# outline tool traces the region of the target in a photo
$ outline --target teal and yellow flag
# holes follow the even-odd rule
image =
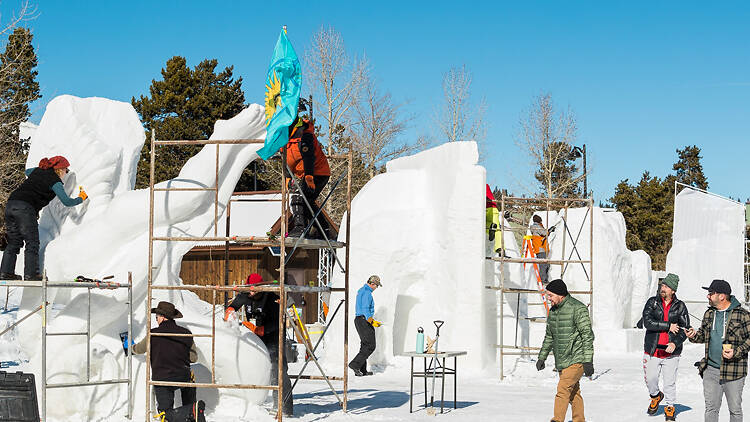
[[[296,117],[301,88],[301,76],[300,65],[297,55],[287,37],[286,31],[282,30],[277,41],[266,78],[266,87],[265,104],[267,131],[264,146],[258,151],[258,155],[265,160],[269,158],[277,151],[288,143],[288,128]]]

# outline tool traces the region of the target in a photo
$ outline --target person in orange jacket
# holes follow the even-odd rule
[[[297,117],[289,128],[289,141],[287,145],[287,164],[292,173],[300,180],[301,193],[306,198],[312,209],[312,214],[298,191],[293,194],[291,200],[291,208],[293,215],[293,227],[287,236],[294,237],[300,237],[310,220],[319,208],[315,201],[329,180],[331,173],[328,161],[315,134],[314,122]],[[325,218],[319,216],[318,220],[327,237],[331,238],[330,228]],[[310,238],[323,238],[322,234],[318,232]],[[300,103],[298,111],[305,111],[306,107]],[[317,225],[313,224],[313,229],[318,230]]]
[[[554,231],[554,226],[548,230],[543,226],[541,216],[535,214],[532,219],[533,221],[530,227],[532,246],[532,250],[536,258],[543,259],[547,258],[549,254],[548,236],[550,232]],[[538,267],[541,281],[545,286],[548,283],[549,263],[540,263]]]

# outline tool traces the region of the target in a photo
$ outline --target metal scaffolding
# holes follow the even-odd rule
[[[128,273],[128,283],[124,284],[105,281],[84,282],[72,281],[48,281],[45,274],[42,281],[0,281],[0,286],[42,288],[42,303],[34,310],[5,329],[0,335],[4,334],[37,312],[42,311],[41,336],[41,350],[42,354],[41,377],[41,420],[46,422],[47,394],[48,389],[119,384],[127,384],[128,388],[127,410],[126,417],[131,420],[132,414],[132,353],[128,353],[127,359],[128,363],[127,378],[120,378],[107,380],[91,381],[91,349],[90,345],[91,337],[91,289],[97,289],[110,290],[124,288],[128,288],[128,320],[127,327],[128,339],[132,339],[133,315],[132,292],[132,273]],[[50,384],[47,380],[47,340],[48,336],[86,336],[86,381]],[[84,288],[88,289],[87,312],[86,318],[87,324],[86,331],[74,332],[47,332],[48,311],[49,305],[48,300],[48,288]]]
[[[572,294],[589,295],[589,313],[593,319],[593,202],[592,198],[528,198],[510,197],[503,195],[500,200],[495,202],[500,208],[500,226],[496,235],[503,235],[508,231],[525,235],[529,229],[529,223],[535,212],[546,212],[545,227],[549,229],[549,212],[557,212],[561,219],[563,238],[560,259],[528,257],[508,257],[501,253],[500,256],[489,256],[485,259],[500,263],[500,283],[486,288],[499,291],[499,308],[500,341],[496,346],[500,354],[500,378],[504,380],[504,356],[527,356],[532,351],[539,350],[539,347],[519,346],[516,338],[512,345],[506,343],[504,337],[504,303],[506,293],[517,294],[520,303],[520,294],[540,294],[541,301],[526,304],[528,305],[546,306],[546,295],[541,288],[537,290],[506,287],[506,264],[513,263],[536,266],[540,264],[559,265],[562,277],[570,264],[581,265],[590,289],[579,291],[568,291]],[[572,231],[568,223],[568,209],[576,205],[583,205],[587,210],[580,227]],[[589,223],[589,255],[586,260],[581,255],[577,245],[588,217]],[[506,226],[506,211],[515,214],[515,225]],[[543,317],[525,317],[530,322],[546,322],[546,311]],[[521,312],[517,310],[515,320],[518,327]],[[568,237],[572,243],[568,252],[566,245]],[[503,242],[508,241],[503,237]]]
[[[219,149],[221,144],[263,144],[265,140],[255,139],[227,140],[179,140],[157,141],[153,130],[151,136],[149,198],[149,249],[147,303],[147,324],[151,319],[152,290],[208,290],[212,292],[212,322],[210,334],[188,334],[184,336],[211,338],[211,383],[189,383],[151,381],[150,365],[146,365],[146,422],[151,412],[150,394],[152,386],[163,386],[236,389],[261,389],[278,391],[277,420],[282,421],[283,397],[283,360],[285,336],[286,298],[288,293],[329,292],[344,292],[344,346],[343,377],[327,376],[314,354],[316,347],[305,344],[309,357],[317,366],[321,376],[300,375],[290,378],[314,380],[325,380],[345,412],[347,411],[348,377],[349,271],[349,248],[350,234],[352,153],[330,157],[347,159],[347,170],[332,186],[328,196],[321,205],[321,210],[340,182],[346,177],[346,197],[347,201],[346,224],[347,229],[345,242],[328,239],[317,218],[320,213],[315,214],[311,205],[302,194],[305,205],[314,217],[299,238],[287,238],[287,224],[289,215],[289,188],[285,182],[284,174],[292,174],[286,163],[286,146],[282,150],[282,164],[287,170],[281,174],[281,226],[279,236],[258,237],[254,236],[229,236],[229,224],[226,224],[226,236],[218,237],[219,199]],[[216,293],[225,291],[225,302],[229,291],[236,292],[261,291],[276,292],[279,296],[278,385],[218,384],[215,378],[215,341]],[[155,286],[153,277],[154,261],[153,246],[156,241],[172,242],[177,241],[224,241],[227,257],[229,243],[268,247],[278,247],[280,251],[279,281],[277,285],[228,286],[228,265],[225,264],[224,285],[207,285]],[[214,191],[214,237],[177,236],[154,236],[154,195],[156,191]],[[216,144],[215,183],[210,187],[180,188],[155,188],[155,150],[157,146],[170,145],[178,146]],[[297,249],[312,249],[327,250],[344,274],[344,288],[320,286],[315,287],[286,285],[286,266]],[[324,240],[303,239],[315,222]],[[150,337],[154,335],[175,336],[174,334],[153,334],[147,329],[147,342],[146,361],[150,362]],[[343,400],[339,396],[330,381],[343,381]],[[338,259],[335,249],[346,247],[344,264]],[[292,189],[302,192],[300,181],[291,176],[293,183]]]

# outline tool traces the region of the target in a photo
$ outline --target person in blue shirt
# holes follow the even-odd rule
[[[0,280],[18,280],[22,277],[15,274],[17,256],[21,248],[25,243],[24,280],[41,280],[39,265],[39,249],[38,214],[50,201],[56,197],[66,206],[70,207],[78,205],[88,198],[85,192],[81,189],[77,198],[70,198],[66,193],[63,186],[63,180],[69,171],[69,162],[64,156],[55,156],[50,158],[43,158],[38,166],[25,171],[27,178],[20,186],[9,195],[5,210],[5,221],[8,243],[0,263]]]
[[[356,376],[372,375],[372,372],[367,371],[367,359],[374,351],[376,347],[375,331],[374,328],[380,326],[380,322],[373,319],[374,311],[374,301],[372,296],[372,292],[382,285],[379,276],[373,274],[368,280],[365,285],[358,290],[355,308],[355,318],[354,323],[361,342],[360,351],[348,365],[354,372]]]

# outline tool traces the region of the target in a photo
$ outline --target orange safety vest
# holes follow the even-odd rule
[[[309,133],[313,135],[314,139],[314,147],[315,161],[313,173],[314,176],[330,176],[331,174],[328,161],[314,132],[314,126],[310,121],[305,119],[303,125],[295,128],[291,136],[287,145],[287,164],[294,174],[299,178],[303,178],[305,174],[303,158],[299,146],[303,133]]]
[[[546,236],[532,235],[531,238],[532,246],[532,250],[535,256],[539,253],[540,249],[544,249],[545,251],[549,251],[548,243]]]

